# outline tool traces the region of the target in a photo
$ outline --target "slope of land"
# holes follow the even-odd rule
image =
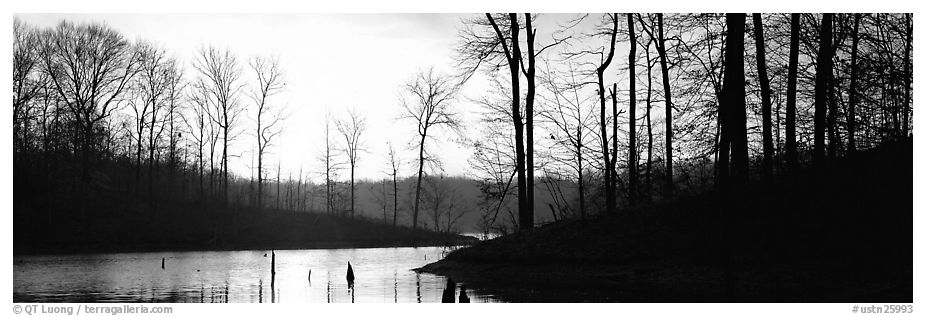
[[[115,189],[85,190],[83,195],[74,194],[74,190],[60,189],[53,195],[26,201],[14,206],[14,254],[132,251],[260,249],[331,248],[412,246],[440,246],[474,242],[475,238],[392,225],[368,218],[328,215],[311,212],[296,212],[271,209],[257,210],[252,208],[203,206],[195,202],[184,202],[161,200],[156,205],[134,198],[131,193]]]
[[[725,244],[722,210],[729,197],[716,192],[678,199],[670,202],[619,211],[616,215],[564,221],[538,228],[530,232],[498,238],[455,251],[442,260],[423,267],[418,271],[442,274],[511,301],[543,302],[558,301],[705,302],[737,301],[746,302],[912,302],[913,225],[912,140],[907,140],[860,153],[851,158],[832,161],[824,168],[809,168],[778,176],[768,185],[753,181],[744,194],[745,205],[733,209]]]

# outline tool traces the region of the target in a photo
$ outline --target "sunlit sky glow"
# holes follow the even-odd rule
[[[254,73],[247,65],[247,60],[254,56],[274,56],[280,60],[287,84],[286,90],[269,101],[285,107],[288,114],[282,137],[277,139],[267,160],[272,169],[281,160],[284,179],[291,171],[296,177],[300,168],[317,180],[322,169],[318,159],[322,147],[325,113],[344,118],[348,109],[353,108],[367,117],[368,128],[363,141],[367,151],[361,155],[357,173],[361,178],[380,178],[385,176],[387,141],[395,143],[404,161],[411,162],[416,154],[409,145],[415,135],[413,121],[399,121],[401,85],[418,71],[432,66],[440,72],[454,72],[452,50],[462,15],[448,14],[287,14],[266,15],[214,14],[23,14],[16,16],[31,24],[44,27],[53,26],[63,19],[79,22],[102,21],[132,40],[146,40],[161,46],[185,65],[187,80],[196,75],[191,63],[195,52],[206,44],[228,49],[237,54],[244,78],[251,87],[256,86]],[[230,170],[244,176],[250,176],[251,154],[255,145],[253,127],[254,110],[245,114],[240,128],[245,132],[233,144],[230,153],[242,153],[230,161]],[[438,137],[443,141],[436,145],[447,174],[466,175],[469,150],[451,141],[450,137]],[[456,106],[462,114],[472,112],[472,104],[461,98]],[[476,79],[467,87],[466,94],[481,85]],[[242,95],[241,101],[253,109],[250,99]],[[469,123],[477,118],[473,115],[464,115]],[[412,165],[405,165],[405,174],[412,172]]]

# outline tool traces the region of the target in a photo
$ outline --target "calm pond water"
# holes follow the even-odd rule
[[[442,247],[276,250],[276,278],[271,282],[271,251],[207,251],[18,256],[14,256],[13,290],[15,302],[240,302],[314,303],[337,302],[376,303],[411,302],[440,302],[447,279],[440,276],[410,270],[438,260],[446,253]],[[496,302],[497,298],[474,289],[466,289],[472,302]],[[346,275],[347,261],[351,263],[356,278],[352,289],[347,286]],[[161,259],[165,258],[165,268],[161,268]]]

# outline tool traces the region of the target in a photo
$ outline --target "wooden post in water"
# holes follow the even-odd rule
[[[162,259],[161,266],[162,270],[165,269],[165,259],[163,256]]]

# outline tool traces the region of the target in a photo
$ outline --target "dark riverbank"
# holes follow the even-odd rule
[[[419,271],[447,275],[474,288],[481,288],[506,300],[518,302],[597,301],[628,302],[912,302],[912,209],[912,141],[906,141],[859,153],[856,157],[831,162],[826,168],[801,170],[780,176],[770,183],[753,182],[745,192],[746,205],[733,209],[728,241],[724,239],[722,210],[728,198],[716,192],[678,199],[666,203],[622,210],[617,214],[581,220],[569,220],[537,228],[531,232],[498,238],[455,251],[442,260],[422,267]]]
[[[283,249],[367,248],[378,247],[430,246],[446,246],[473,243],[475,238],[392,225],[369,219],[291,211],[230,209],[217,211],[218,217],[214,225],[209,214],[190,204],[176,203],[164,203],[158,206],[157,216],[150,216],[149,206],[125,197],[112,196],[112,198],[95,200],[93,209],[87,208],[82,217],[79,207],[62,204],[53,211],[56,216],[45,217],[42,209],[14,208],[14,254],[48,254],[163,251]]]

